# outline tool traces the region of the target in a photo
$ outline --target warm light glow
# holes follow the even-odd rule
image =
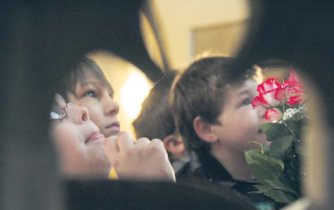
[[[150,83],[149,82],[144,75],[137,72],[131,72],[127,80],[121,89],[120,97],[121,101],[121,106],[125,111],[130,118],[135,119],[139,113],[141,108],[141,105],[143,101],[148,94],[151,87]]]

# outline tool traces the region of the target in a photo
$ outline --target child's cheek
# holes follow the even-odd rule
[[[61,142],[76,143],[80,141],[81,137],[81,131],[78,126],[75,125],[71,122],[67,120],[63,120],[59,125],[54,128],[53,132],[55,137],[55,141],[57,142]]]

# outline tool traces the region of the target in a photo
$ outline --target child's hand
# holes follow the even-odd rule
[[[118,175],[121,179],[130,179],[153,180],[166,180],[175,182],[175,175],[171,165],[168,158],[167,153],[161,140],[157,139],[150,140],[146,138],[141,138],[136,141],[126,132],[121,132],[118,136],[114,136],[107,138],[104,148],[106,154],[112,166],[115,168]]]

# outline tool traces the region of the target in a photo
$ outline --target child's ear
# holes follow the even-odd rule
[[[184,154],[185,150],[184,144],[182,140],[179,135],[173,134],[169,134],[171,135],[166,136],[163,140],[164,145],[167,151],[172,154],[175,158],[181,157]]]
[[[203,120],[201,117],[197,116],[193,121],[193,126],[196,133],[199,138],[206,142],[211,143],[216,142],[218,139],[218,137],[214,131],[213,126],[215,126]]]

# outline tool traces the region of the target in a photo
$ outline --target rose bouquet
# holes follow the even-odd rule
[[[262,193],[279,203],[289,203],[300,197],[301,193],[301,179],[304,174],[301,162],[302,158],[302,134],[307,116],[306,113],[306,107],[304,103],[304,91],[295,72],[291,69],[289,78],[282,82],[275,78],[270,78],[257,86],[258,96],[255,97],[252,102],[253,107],[263,109],[264,115],[268,122],[260,127],[271,143],[270,146],[261,145],[261,150],[250,150],[245,153],[246,159],[258,184],[254,186],[259,190],[255,193]]]

